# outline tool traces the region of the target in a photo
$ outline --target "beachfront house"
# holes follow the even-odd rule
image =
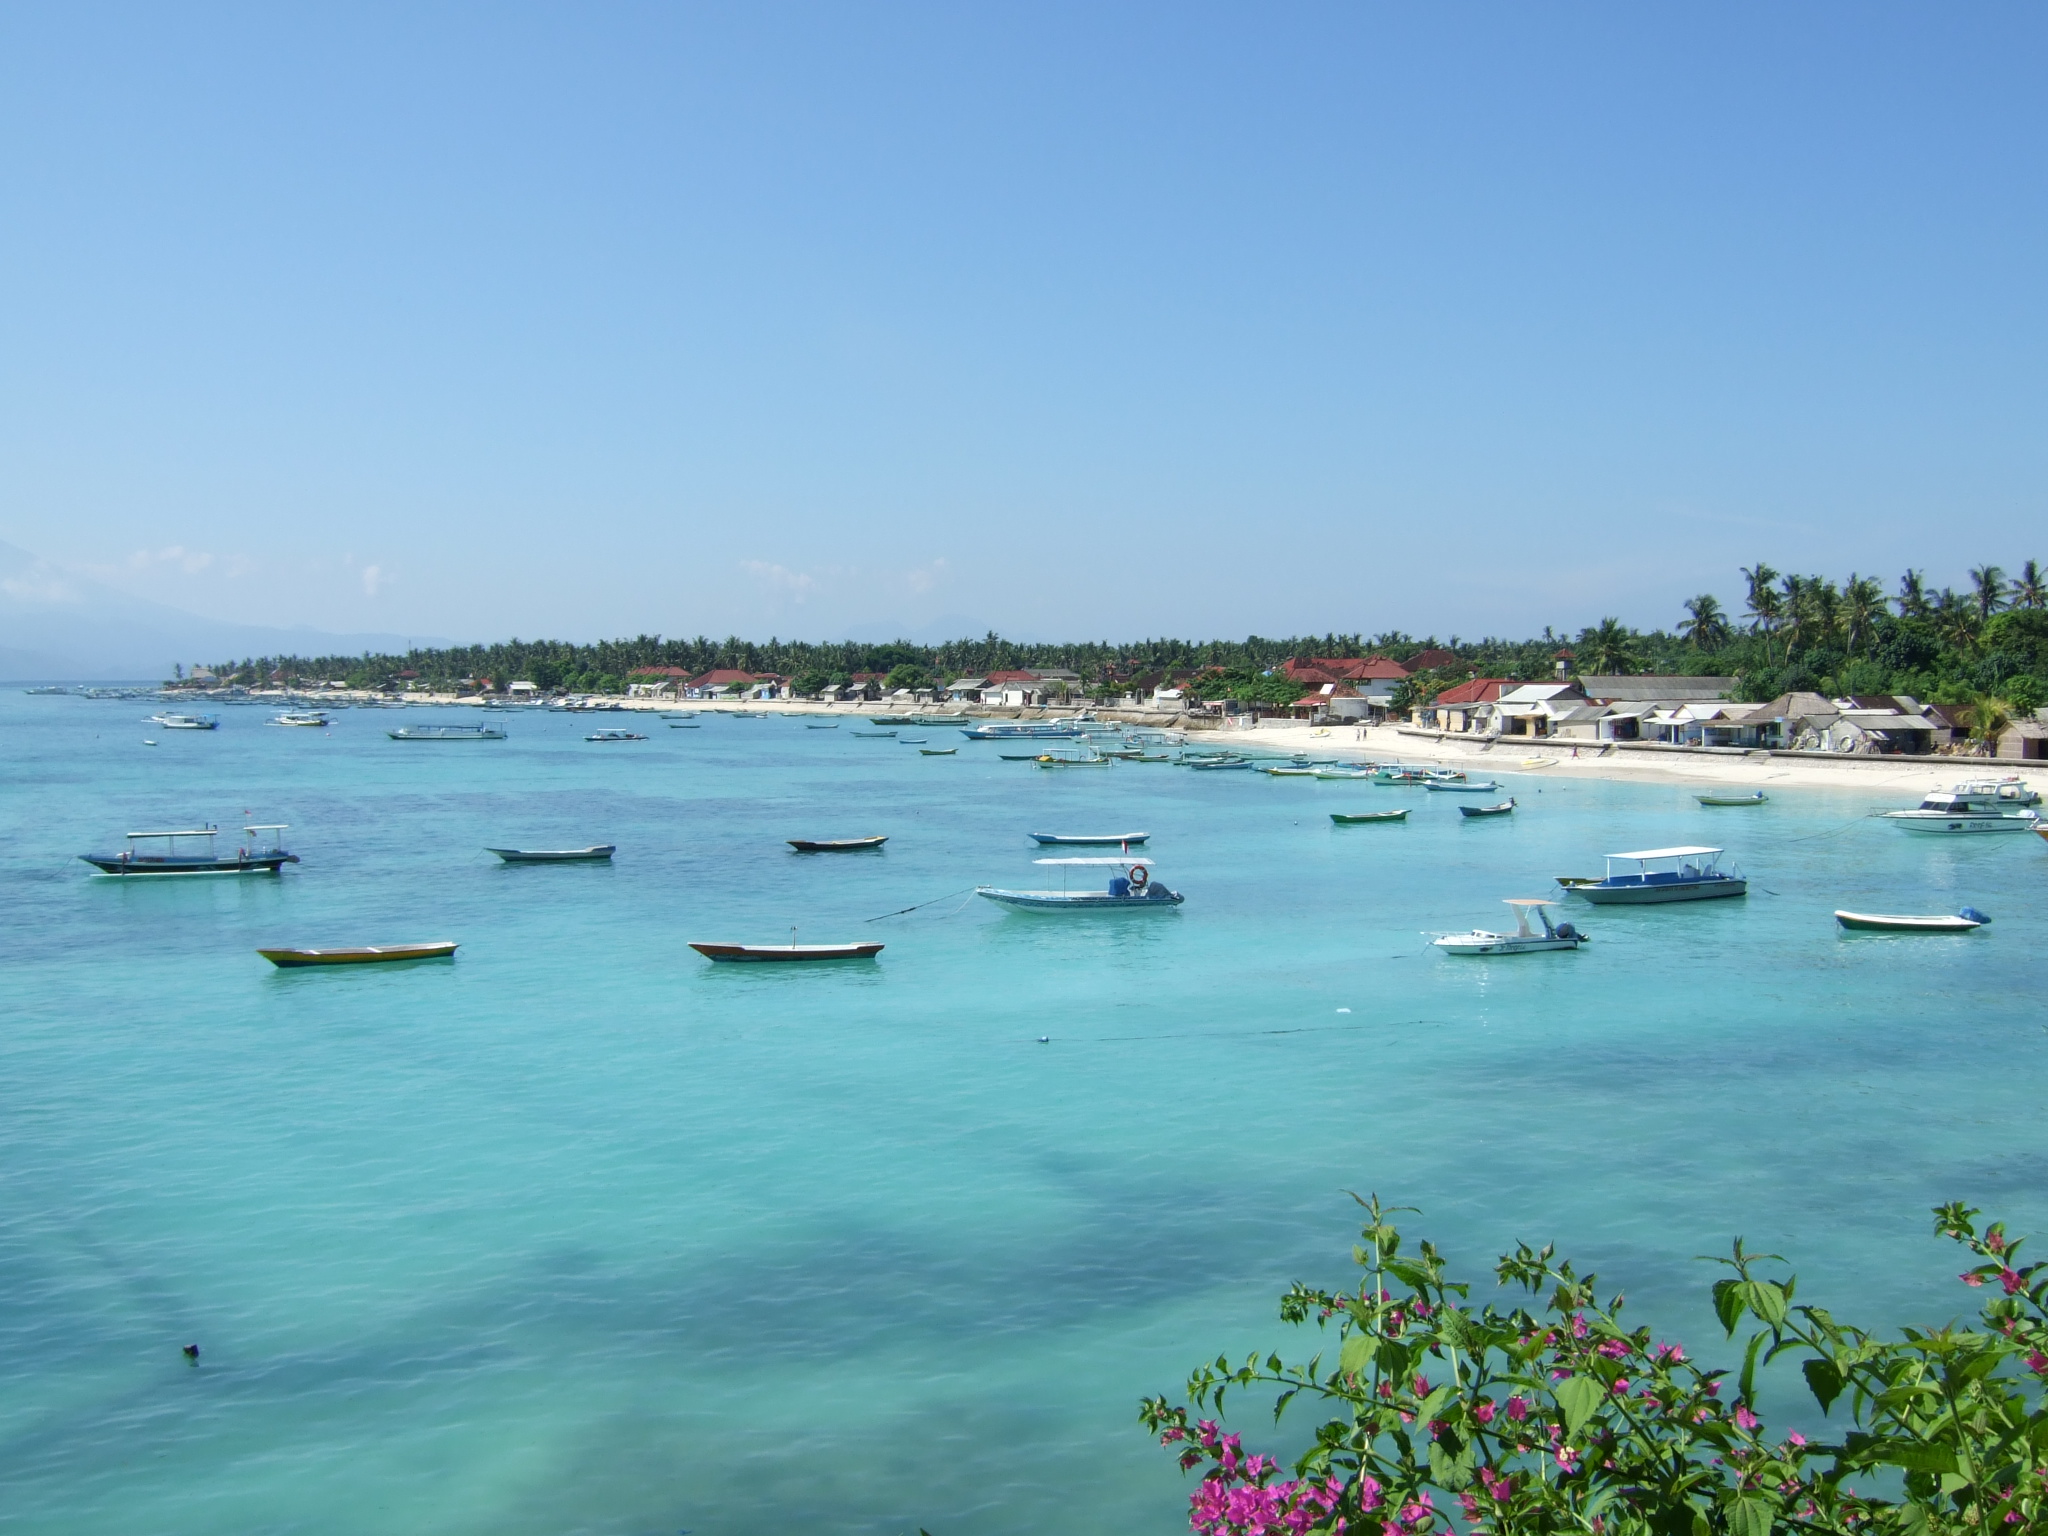
[[[1709,722],[1702,736],[1706,745],[1870,755],[1924,755],[1953,735],[1948,722],[1932,717],[1910,696],[1867,696],[1832,699],[1818,693],[1795,691],[1722,721]]]
[[[1512,680],[1496,678],[1473,678],[1465,683],[1443,690],[1429,704],[1419,707],[1415,713],[1417,723],[1454,733],[1472,733],[1480,731],[1483,722],[1492,721],[1495,706],[1505,691],[1519,686]]]
[[[1482,731],[1494,735],[1545,738],[1557,735],[1557,724],[1589,702],[1578,686],[1568,683],[1522,683],[1507,688],[1493,704],[1490,718],[1480,714]]]
[[[1636,740],[1697,741],[1705,721],[1716,717],[1733,695],[1738,680],[1732,677],[1652,675],[1595,675],[1579,677],[1578,684],[1586,699],[1603,712],[1592,722],[1591,739],[1622,741]],[[1584,734],[1585,722],[1576,720],[1568,734]]]
[[[690,680],[688,670],[678,667],[643,666],[631,669],[626,676],[628,697],[670,700],[677,699]],[[519,691],[523,686],[529,689],[534,685],[511,684],[511,691]]]

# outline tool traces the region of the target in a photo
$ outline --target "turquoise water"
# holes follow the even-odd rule
[[[1603,1272],[1662,1333],[1712,1344],[1701,1254],[1737,1234],[1797,1259],[1803,1293],[1876,1325],[1945,1317],[1965,1306],[1925,1208],[1961,1196],[2035,1228],[2048,1219],[2048,1025],[2040,1006],[2048,851],[2038,838],[1914,839],[1862,817],[1885,797],[1788,789],[1762,810],[1702,811],[1682,789],[1510,776],[1517,816],[1465,824],[1450,795],[1148,765],[1048,773],[971,744],[950,759],[779,718],[588,746],[579,721],[516,715],[505,743],[392,744],[393,712],[345,712],[330,732],[275,729],[234,708],[217,734],[145,731],[138,704],[0,695],[0,958],[0,1523],[20,1532],[857,1533],[1168,1532],[1185,1529],[1182,1476],[1135,1427],[1135,1401],[1216,1352],[1286,1341],[1273,1302],[1290,1279],[1342,1279],[1354,1224],[1346,1188],[1425,1208],[1417,1223],[1475,1277],[1515,1238],[1551,1239]],[[1748,899],[1637,912],[1574,908],[1596,941],[1578,954],[1453,961],[1425,949],[1421,931],[1487,924],[1613,848],[1724,842],[1757,883]],[[1179,910],[1088,917],[1012,914],[963,896],[974,882],[1027,883],[1031,831],[1146,828]],[[96,879],[73,857],[141,826],[242,820],[285,821],[304,862],[278,879],[137,884]],[[275,972],[255,946],[459,938],[455,962],[356,972]],[[785,940],[887,939],[875,963],[768,971],[703,963],[687,939]],[[1997,920],[1966,939],[1842,938],[1832,908],[1944,911],[1968,902]],[[619,843],[612,867],[502,868],[483,845]],[[799,857],[784,837],[891,834],[881,854]],[[1332,828],[1327,811],[1406,804],[1408,825]]]

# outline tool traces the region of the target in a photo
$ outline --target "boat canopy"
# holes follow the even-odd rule
[[[1529,898],[1506,898],[1504,903],[1516,907],[1537,907],[1561,904],[1553,899]]]
[[[1635,861],[1643,861],[1720,855],[1724,850],[1720,848],[1697,846],[1681,846],[1668,848],[1609,854],[1608,858]]]
[[[155,838],[179,838],[203,836],[217,836],[218,829],[214,827],[204,827],[196,829],[172,831],[138,831],[125,834],[130,839]]]
[[[279,832],[290,829],[288,824],[265,824],[263,825],[247,825],[242,829],[246,832],[274,831]]]
[[[1150,866],[1156,861],[1148,857],[1130,856],[1126,857],[1094,857],[1042,858],[1033,861],[1039,865],[1070,866],[1109,866],[1128,867],[1137,865]]]

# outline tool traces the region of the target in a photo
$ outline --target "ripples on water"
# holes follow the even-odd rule
[[[1273,1302],[1290,1279],[1342,1279],[1354,1223],[1347,1188],[1426,1208],[1418,1221],[1474,1279],[1515,1238],[1554,1239],[1610,1278],[1661,1333],[1713,1343],[1700,1254],[1736,1234],[1797,1259],[1804,1295],[1885,1326],[1966,1309],[1925,1208],[1957,1196],[2039,1226],[2045,1210],[2039,839],[1914,840],[1859,817],[1896,796],[1784,790],[1762,810],[1701,811],[1682,789],[1510,776],[1515,818],[1465,823],[1445,795],[1127,764],[1106,773],[1048,774],[974,744],[950,759],[779,719],[589,746],[579,721],[515,715],[506,743],[391,744],[388,713],[346,712],[331,732],[267,729],[255,708],[146,749],[135,704],[0,696],[0,956],[0,1504],[15,1531],[540,1532],[1163,1533],[1185,1529],[1181,1474],[1135,1427],[1135,1401],[1214,1353],[1286,1341]],[[1582,916],[1596,941],[1580,953],[1458,962],[1425,950],[1422,931],[1486,924],[1614,847],[1724,841],[1756,881],[1746,901]],[[1003,913],[963,892],[1028,876],[1032,831],[1138,826],[1185,907],[1079,919]],[[73,857],[135,826],[242,819],[289,821],[302,864],[279,879],[135,885],[95,879]],[[455,963],[329,974],[273,971],[256,945],[460,938]],[[887,937],[876,964],[762,973],[700,962],[687,939],[779,940]],[[1997,920],[1968,939],[1839,938],[1834,906],[1946,911],[1969,902]],[[502,868],[485,843],[620,844],[613,867]],[[881,854],[797,857],[782,838],[891,833]],[[1413,804],[1408,825],[1332,828],[1328,810]],[[963,895],[872,926],[861,920],[952,892]]]

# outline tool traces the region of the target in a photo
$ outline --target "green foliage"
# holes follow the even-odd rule
[[[2019,1266],[2019,1243],[1960,1203],[1936,1210],[1936,1234],[1963,1245],[1978,1261],[1960,1278],[1989,1296],[1976,1331],[1949,1324],[1885,1340],[1798,1299],[1797,1282],[1775,1255],[1749,1253],[1738,1238],[1711,1293],[1716,1315],[1730,1337],[1752,1319],[1739,1373],[1702,1369],[1683,1348],[1622,1324],[1622,1298],[1599,1302],[1595,1276],[1526,1243],[1498,1261],[1497,1280],[1524,1293],[1523,1305],[1475,1307],[1429,1241],[1403,1256],[1401,1235],[1375,1196],[1353,1257],[1365,1274],[1354,1290],[1292,1286],[1280,1302],[1282,1321],[1336,1331],[1336,1347],[1300,1364],[1254,1355],[1235,1368],[1222,1356],[1188,1378],[1189,1407],[1146,1398],[1139,1419],[1202,1478],[1191,1498],[1191,1528],[1202,1536],[1258,1536],[1345,1531],[1357,1536],[1428,1536],[1453,1529],[1437,1499],[1459,1504],[1465,1529],[1497,1536],[1590,1532],[1605,1536],[1770,1536],[1771,1531],[1926,1536],[2040,1528],[2048,1518],[2048,1311],[2048,1265]],[[1276,1390],[1275,1421],[1299,1398],[1331,1410],[1291,1475],[1198,1411],[1222,1415],[1228,1394]],[[1824,1418],[1841,1409],[1841,1433],[1828,1440],[1768,1435],[1756,1408],[1758,1374],[1781,1362],[1796,1369]]]

